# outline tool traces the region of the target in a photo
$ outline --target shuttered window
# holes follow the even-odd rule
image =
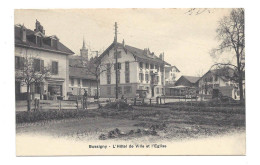
[[[52,74],[57,75],[58,73],[58,62],[53,61],[52,64]]]

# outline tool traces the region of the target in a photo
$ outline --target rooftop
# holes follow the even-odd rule
[[[63,54],[70,55],[74,54],[74,52],[70,50],[70,49],[60,42],[56,35],[48,36],[47,37],[43,31],[43,33],[40,31],[34,31],[26,28],[25,26],[21,25],[15,25],[14,29],[15,35],[15,46],[29,47],[30,48],[37,49],[45,51],[49,51],[58,53]],[[45,41],[49,39],[55,39],[57,40],[57,44],[55,47],[45,42]],[[36,36],[41,38],[42,39],[40,44],[36,44],[36,42],[29,38],[34,37],[32,36]],[[22,30],[25,29],[26,35],[26,39],[27,40],[23,41],[22,36]]]

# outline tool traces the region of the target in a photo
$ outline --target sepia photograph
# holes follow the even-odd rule
[[[105,155],[246,155],[246,107],[245,60],[245,8],[86,8],[84,9],[14,9],[14,56],[15,124],[16,156],[74,156]]]

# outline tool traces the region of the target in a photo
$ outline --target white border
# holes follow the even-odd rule
[[[0,18],[1,22],[0,38],[1,46],[1,58],[0,62],[1,70],[1,79],[0,84],[1,90],[1,119],[0,123],[1,127],[1,161],[3,165],[4,163],[11,164],[41,165],[52,164],[131,164],[135,163],[146,164],[206,164],[214,165],[227,164],[258,164],[259,160],[259,126],[260,110],[258,102],[259,92],[259,75],[257,71],[259,71],[259,33],[259,6],[256,1],[250,1],[234,0],[230,1],[224,0],[208,1],[200,0],[194,1],[190,0],[174,1],[151,1],[129,0],[130,1],[115,0],[99,1],[101,0],[85,1],[80,1],[74,0],[69,3],[65,1],[44,0],[40,1],[33,0],[27,1],[23,0],[19,1],[14,1],[11,0],[2,2]],[[172,157],[166,156],[149,157],[131,156],[110,157],[106,156],[98,157],[60,157],[50,158],[46,157],[34,158],[27,157],[23,158],[15,157],[15,149],[14,94],[14,62],[13,55],[14,51],[13,44],[13,17],[13,10],[16,8],[95,8],[110,8],[115,7],[119,8],[123,7],[125,8],[140,7],[153,8],[170,7],[174,8],[187,7],[209,7],[221,8],[244,7],[246,15],[246,93],[247,107],[246,111],[247,127],[247,156],[188,156],[176,156]]]

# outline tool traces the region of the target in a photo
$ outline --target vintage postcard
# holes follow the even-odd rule
[[[244,16],[245,8],[233,8],[217,9],[211,8],[147,9],[114,9],[14,9],[15,90],[16,120],[16,156],[62,156],[85,155],[246,155],[245,93],[245,55]]]

